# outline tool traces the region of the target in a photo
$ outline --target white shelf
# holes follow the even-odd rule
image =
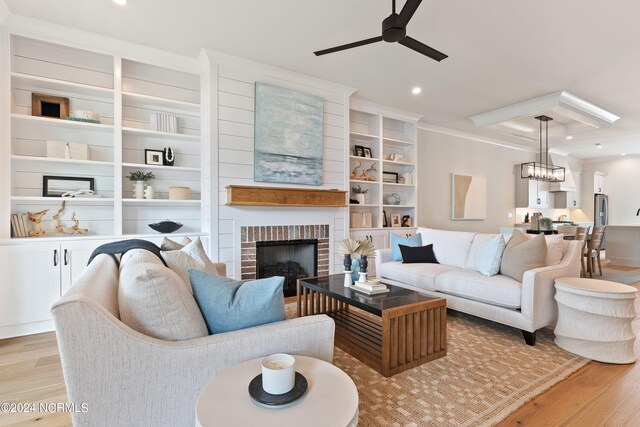
[[[369,181],[361,180],[349,179],[350,183],[370,184],[377,184],[380,182],[378,181]]]
[[[127,198],[122,199],[123,204],[130,205],[163,205],[186,206],[196,206],[201,204],[201,200],[183,200],[161,199],[143,199]]]
[[[205,237],[209,237],[209,234],[204,232],[183,232],[163,233],[157,232],[150,229],[150,233],[125,233],[117,237],[130,239],[135,238],[140,238],[169,237],[187,237],[194,236]]]
[[[407,209],[414,209],[415,207],[415,205],[406,205],[402,204],[398,205],[391,205],[385,204],[384,203],[383,208],[388,208]]]
[[[169,171],[198,172],[202,172],[200,168],[185,167],[175,166],[155,165],[132,163],[122,163],[122,167],[147,169]]]
[[[384,182],[383,184],[386,186],[404,187],[407,188],[413,188],[416,186],[413,184],[408,184],[396,183],[392,183]]]
[[[348,135],[353,136],[357,138],[378,139],[379,137],[379,135],[375,135],[358,132],[350,131]]]
[[[78,128],[93,129],[103,131],[113,131],[113,125],[100,124],[53,118],[36,116],[31,116],[20,114],[12,113],[11,118],[15,120],[30,122],[36,124],[67,128]]]
[[[134,106],[153,107],[163,107],[168,109],[177,110],[194,113],[198,113],[200,110],[200,104],[177,100],[166,98],[123,91],[122,93],[123,99],[123,103]]]
[[[86,160],[71,159],[59,158],[41,157],[37,156],[32,156],[12,155],[10,159],[17,161],[32,161],[50,163],[82,164],[97,166],[112,166],[115,164],[113,162]]]
[[[386,165],[388,165],[395,166],[393,165],[400,166],[415,166],[415,163],[411,162],[398,161],[384,160],[383,159],[383,163]]]
[[[38,76],[14,72],[11,73],[12,87],[23,86],[32,89],[42,89],[52,91],[67,92],[75,94],[103,98],[110,98],[112,103],[114,90],[111,88],[107,88],[89,85],[68,81]]]
[[[95,198],[72,198],[50,197],[26,196],[12,196],[10,201],[23,204],[52,204],[58,205],[64,200],[67,204],[80,205],[102,205],[100,204],[108,205],[113,204],[114,200],[113,198],[94,197]]]
[[[376,204],[349,204],[349,207],[360,208],[365,208],[378,207],[378,205]]]
[[[383,142],[386,143],[396,144],[403,145],[411,145],[411,146],[415,145],[415,142],[385,137],[383,137]]]
[[[355,160],[359,160],[364,162],[364,161],[368,162],[372,161],[376,162],[380,162],[380,159],[376,158],[371,158],[358,156],[350,155],[350,159]]]
[[[127,127],[123,127],[123,132],[136,134],[153,137],[160,138],[176,140],[200,141],[200,135],[195,135],[185,134],[164,132],[135,128]]]

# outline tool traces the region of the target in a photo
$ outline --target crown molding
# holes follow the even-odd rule
[[[345,95],[350,97],[357,89],[332,82],[312,76],[287,70],[286,69],[235,56],[209,49],[203,48],[200,55],[201,61],[204,57],[211,63],[221,64],[236,67],[242,69],[246,69],[279,79],[287,80],[295,83],[309,86]]]
[[[200,69],[198,58],[185,56],[100,35],[18,15],[11,14],[3,24],[3,31],[20,36],[43,40],[48,42],[91,51],[113,56],[120,56],[125,58],[191,73],[198,73]]]
[[[417,126],[419,130],[424,130],[448,135],[458,137],[483,143],[502,147],[520,151],[531,152],[537,152],[536,149],[524,147],[513,144],[507,142],[485,137],[480,136],[461,131],[426,123],[422,122],[418,122]]]

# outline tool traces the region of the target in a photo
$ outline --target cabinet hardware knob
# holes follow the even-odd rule
[[[54,266],[57,266],[58,264],[58,253],[57,249],[54,249],[54,256],[53,258]]]
[[[66,248],[64,251],[64,264],[65,266],[68,265],[68,251]]]
[[[536,201],[537,204],[541,204],[541,200],[539,197]]]
[[[573,204],[574,207],[575,205],[576,207],[577,203],[574,199]]]

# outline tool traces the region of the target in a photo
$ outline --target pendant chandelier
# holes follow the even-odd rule
[[[525,179],[549,182],[565,182],[565,168],[549,164],[548,126],[548,122],[554,119],[550,117],[542,115],[534,118],[540,121],[539,151],[539,161],[530,162],[521,164],[521,178]],[[543,121],[545,124],[544,135],[545,145],[545,149],[543,153]]]

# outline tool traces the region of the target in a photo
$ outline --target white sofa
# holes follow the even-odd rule
[[[333,357],[334,321],[324,315],[304,317],[185,341],[166,341],[150,337],[135,331],[119,320],[118,299],[119,269],[109,255],[99,255],[87,268],[63,298],[52,307],[65,382],[70,402],[81,408],[81,404],[86,404],[87,412],[77,411],[72,414],[74,426],[193,426],[195,422],[195,406],[198,395],[211,378],[224,369],[250,359],[281,352],[310,356],[331,362]],[[218,271],[224,276],[224,264],[217,264]]]
[[[557,305],[554,299],[554,279],[561,277],[579,277],[581,255],[579,242],[563,241],[562,256],[559,264],[526,271],[521,282],[500,274],[489,277],[483,275],[473,269],[477,247],[498,234],[488,234],[439,230],[418,227],[417,232],[421,234],[422,245],[432,244],[436,257],[441,264],[418,263],[414,264],[404,264],[400,261],[391,261],[391,249],[377,250],[375,261],[378,274],[383,282],[414,290],[425,294],[446,298],[448,308],[521,329],[527,344],[534,345],[537,330],[548,325],[557,319]]]

